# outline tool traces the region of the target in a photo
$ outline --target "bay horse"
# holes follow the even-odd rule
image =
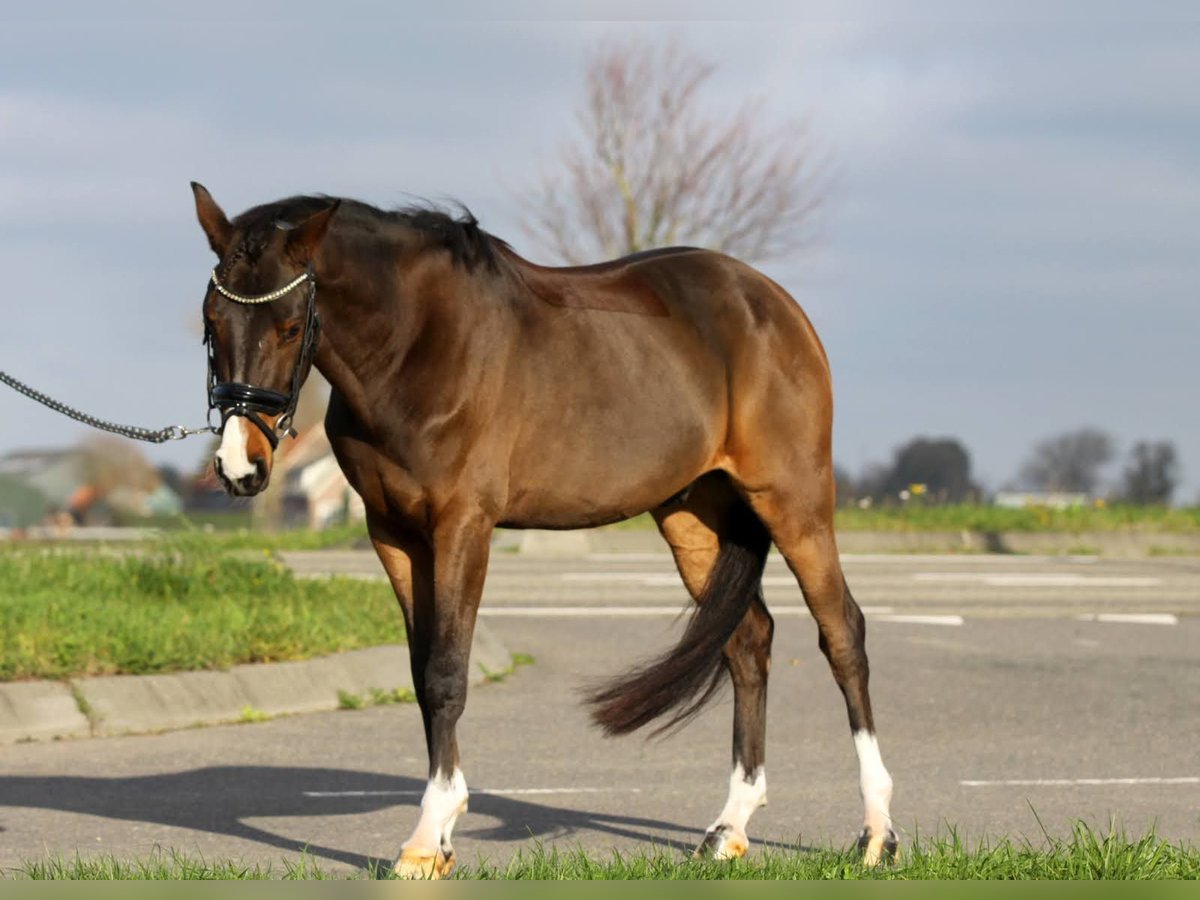
[[[302,195],[255,207],[230,221],[205,188],[192,183],[197,217],[218,260],[204,298],[211,403],[224,420],[215,467],[230,494],[252,496],[267,485],[279,434],[288,430],[299,387],[313,364],[333,386],[325,425],[337,461],[365,504],[368,532],[399,601],[407,630],[414,686],[424,724],[430,769],[417,824],[394,865],[398,874],[422,878],[447,875],[455,863],[450,834],[469,797],[455,733],[467,696],[469,654],[494,528],[584,529],[650,512],[667,543],[696,608],[677,647],[590,695],[593,719],[609,735],[625,734],[662,719],[668,729],[693,717],[730,674],[734,691],[733,762],[727,802],[696,852],[736,858],[748,851],[747,822],[765,799],[765,713],[773,624],[760,589],[765,560],[772,541],[798,580],[848,712],[866,815],[858,846],[868,865],[896,853],[889,812],[893,783],[880,758],[869,696],[864,619],[844,580],[835,537],[831,374],[825,352],[809,320],[789,294],[756,269],[720,253],[692,248],[655,249],[589,267],[551,268],[530,263],[472,218],[425,207],[386,211],[349,199]]]

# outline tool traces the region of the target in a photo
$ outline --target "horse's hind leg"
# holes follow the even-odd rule
[[[733,766],[726,805],[714,823],[708,828],[696,854],[710,853],[719,858],[742,857],[748,849],[746,826],[755,809],[766,803],[765,760],[766,691],[774,623],[764,604],[760,589],[723,651],[734,689]],[[762,530],[762,525],[723,474],[714,474],[699,480],[681,503],[655,510],[655,518],[674,555],[678,569],[691,596],[698,601],[718,555],[722,535],[735,528]],[[763,560],[769,547],[765,532],[760,535]]]
[[[885,856],[894,856],[897,844],[890,817],[892,779],[883,764],[877,742],[868,689],[869,670],[865,644],[865,621],[845,582],[834,534],[832,474],[829,470],[828,478],[818,477],[794,492],[784,492],[774,487],[751,492],[751,504],[767,526],[777,546],[797,578],[819,631],[819,646],[826,657],[846,703],[852,735],[860,766],[860,787],[865,809],[864,828],[858,843],[866,864],[875,865]]]

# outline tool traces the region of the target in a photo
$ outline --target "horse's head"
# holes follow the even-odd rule
[[[319,334],[315,303],[314,257],[339,201],[305,211],[296,221],[281,220],[271,206],[254,208],[231,222],[204,187],[193,182],[197,216],[218,261],[204,299],[203,313],[210,358],[209,403],[222,414],[221,443],[215,457],[215,470],[230,495],[255,496],[268,484],[279,434],[289,430],[297,396],[312,363]]]

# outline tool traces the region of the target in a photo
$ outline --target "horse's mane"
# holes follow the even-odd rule
[[[499,249],[508,245],[479,227],[478,221],[464,204],[455,203],[453,212],[431,202],[425,201],[391,210],[384,210],[360,201],[323,195],[299,195],[255,207],[237,217],[233,224],[242,229],[247,243],[265,242],[271,230],[278,227],[289,227],[326,208],[336,199],[342,199],[335,220],[339,226],[377,234],[394,227],[408,228],[424,237],[430,245],[441,247],[449,251],[455,264],[471,272],[480,266],[493,270],[499,268]]]

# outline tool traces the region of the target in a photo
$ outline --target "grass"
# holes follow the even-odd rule
[[[780,849],[754,850],[748,858],[730,862],[694,860],[682,852],[661,847],[633,853],[590,854],[580,850],[548,850],[540,845],[520,851],[505,863],[479,862],[460,866],[454,875],[458,880],[1062,880],[1194,880],[1200,877],[1200,850],[1160,839],[1152,832],[1133,839],[1111,825],[1104,832],[1076,822],[1068,839],[1046,838],[1042,846],[1010,839],[970,844],[951,830],[947,837],[914,840],[903,846],[900,862],[873,869],[863,867],[852,852],[838,849],[791,851]],[[332,876],[306,853],[299,861],[279,865],[206,860],[160,849],[141,860],[125,860],[112,856],[53,858],[27,862],[10,876],[27,879],[151,880],[166,879],[261,879],[376,878],[387,874],[373,869]]]
[[[836,528],[841,531],[919,532],[923,531],[1030,532],[1046,531],[1075,533],[1125,531],[1160,534],[1200,533],[1200,507],[1174,508],[1117,504],[1057,510],[1046,507],[1011,509],[977,504],[930,505],[917,502],[901,506],[878,506],[867,509],[844,507],[836,510]],[[653,530],[656,526],[648,513],[605,527],[614,530]]]
[[[148,673],[226,668],[240,663],[294,660],[403,640],[401,618],[387,584],[348,579],[299,580],[267,554],[232,553],[204,538],[179,537],[148,543],[133,553],[91,548],[0,545],[0,680]]]
[[[358,710],[373,706],[415,703],[417,698],[415,694],[410,688],[399,687],[391,690],[387,690],[380,688],[370,688],[366,694],[358,694],[341,689],[337,690],[338,708],[342,710]]]
[[[201,540],[208,546],[219,551],[247,550],[292,551],[370,547],[365,523],[358,523],[332,526],[319,531],[300,529],[269,532],[244,526],[207,528],[203,524],[181,516],[157,522],[154,527],[160,527],[168,540],[181,536]]]
[[[1118,505],[1080,507],[1062,510],[1040,507],[1012,509],[970,504],[938,506],[910,504],[902,507],[876,507],[864,510],[853,507],[837,509],[836,528],[845,531],[902,531],[1053,532],[1081,533],[1087,532],[1135,531],[1141,533],[1200,533],[1200,507],[1176,508]]]

